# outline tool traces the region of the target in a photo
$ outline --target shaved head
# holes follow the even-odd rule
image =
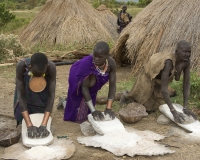
[[[179,40],[176,46],[176,50],[181,49],[183,47],[191,47],[191,45],[188,41],[184,40],[180,40],[180,42]]]
[[[101,54],[103,54],[108,55],[109,53],[109,46],[106,42],[102,41],[101,41],[97,43],[94,48],[94,52]]]
[[[122,8],[127,8],[127,6],[125,5],[123,5]]]
[[[179,42],[178,40],[178,44],[177,42],[175,53],[176,57],[176,61],[183,62],[183,61],[187,62],[190,61],[191,53],[191,45],[188,41],[184,40],[180,40]]]

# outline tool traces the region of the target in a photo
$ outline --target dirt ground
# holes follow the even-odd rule
[[[57,75],[56,94],[54,106],[52,114],[53,119],[52,123],[55,127],[55,136],[68,135],[68,138],[73,140],[76,147],[76,150],[74,154],[70,159],[73,160],[119,160],[128,160],[132,159],[139,160],[170,160],[174,159],[179,160],[196,160],[200,159],[199,145],[194,143],[187,143],[180,140],[180,137],[176,137],[174,136],[166,138],[161,143],[166,143],[170,145],[176,146],[179,148],[170,147],[171,150],[175,150],[176,152],[172,154],[169,154],[161,156],[150,156],[152,157],[144,156],[140,156],[130,157],[126,155],[122,156],[123,157],[118,157],[107,151],[100,148],[87,147],[78,143],[76,140],[77,137],[82,135],[79,124],[68,122],[63,121],[63,110],[57,110],[56,106],[58,102],[59,96],[65,96],[67,91],[68,85],[68,76],[70,65],[66,66],[57,66]],[[0,113],[8,114],[9,115],[13,115],[13,108],[12,110],[13,102],[13,98],[15,83],[15,75],[9,75],[9,70],[5,69],[3,72],[1,68],[0,81]],[[157,118],[160,114],[158,110],[157,112],[150,114],[147,118],[143,118],[141,121],[135,124],[128,124],[123,122],[124,126],[132,127],[139,130],[150,130],[160,134],[165,135],[171,127],[178,127],[172,123],[168,125],[158,125],[156,122]],[[129,76],[131,71],[130,68],[121,68],[117,70],[117,82],[121,81],[125,79]],[[10,119],[0,116],[0,127],[15,127],[16,124],[14,120]],[[0,158],[3,153],[5,147],[0,147]],[[15,69],[15,67],[11,67],[11,69]]]

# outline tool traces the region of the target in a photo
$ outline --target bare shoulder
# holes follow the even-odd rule
[[[48,64],[50,68],[56,68],[55,62],[54,64],[52,61],[48,60]]]
[[[55,70],[56,68],[56,67],[55,63],[49,60],[48,61],[48,69],[51,70]]]
[[[51,62],[53,61],[48,60],[48,74],[51,75],[55,75],[56,73],[56,67],[55,63]]]
[[[26,66],[25,62],[24,61],[20,61],[17,63],[16,70],[16,74],[18,75],[22,75],[24,73]]]
[[[110,66],[116,66],[116,63],[114,59],[110,56],[109,55],[108,62]]]
[[[18,62],[16,67],[21,69],[24,68],[25,70],[26,65],[24,61],[21,60]]]
[[[111,57],[109,56],[108,60],[108,64],[110,69],[110,71],[115,72],[116,72],[116,64],[115,60]]]
[[[173,68],[173,63],[171,59],[167,59],[165,62],[165,68]]]

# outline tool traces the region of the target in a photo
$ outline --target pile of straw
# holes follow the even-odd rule
[[[110,11],[104,4],[101,4],[97,9],[99,12],[103,17],[104,18],[113,26],[114,26],[116,30],[117,28],[117,16]]]
[[[123,31],[117,41],[112,51],[112,55],[119,64],[122,62],[121,59],[125,59],[130,61],[132,65],[133,69],[133,73],[137,73],[143,66],[148,60],[151,55],[157,52],[163,51],[170,52],[175,52],[175,46],[178,41],[184,39],[189,41],[192,45],[192,58],[191,56],[192,64],[192,69],[196,70],[200,64],[200,44],[200,15],[199,17],[200,9],[200,0],[153,0],[146,8],[135,17],[132,21]]]
[[[48,0],[43,8],[40,12],[26,28],[22,32],[19,37],[21,42],[25,45],[32,46],[39,43],[42,44],[53,45],[57,44],[68,45],[76,45],[81,46],[90,45],[94,45],[97,41],[102,40],[109,42],[114,42],[118,35],[115,28],[103,18],[99,12],[95,9],[85,0]]]

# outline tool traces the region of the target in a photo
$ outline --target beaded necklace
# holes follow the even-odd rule
[[[32,77],[34,76],[32,72],[30,71],[29,70],[28,74],[31,78]],[[45,77],[45,73],[41,75],[43,76],[41,77]]]
[[[102,66],[99,67],[103,67],[104,65],[104,69],[102,70],[97,66],[95,64],[96,69],[100,74],[104,75],[108,67],[108,62],[106,58],[106,63]]]

